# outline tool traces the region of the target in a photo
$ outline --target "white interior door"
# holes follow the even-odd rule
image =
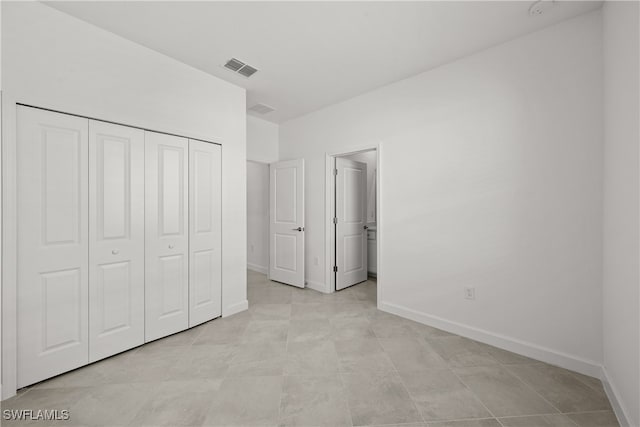
[[[17,146],[18,168],[18,287],[17,291],[18,327],[18,360],[17,387],[23,387],[88,363],[88,119],[25,107],[18,107]]]
[[[304,230],[304,159],[284,161],[270,164],[270,265],[269,269],[270,279],[284,283],[304,288],[305,247]]]
[[[89,321],[89,361],[93,362],[144,343],[144,138],[144,131],[128,127],[91,120],[89,124]]]
[[[334,221],[336,225],[336,291],[367,280],[367,246],[366,223],[366,179],[367,175],[366,164],[359,162],[342,158],[336,158],[336,217]]]
[[[221,315],[221,169],[221,147],[215,144],[194,140],[189,140],[189,260],[190,264],[189,287],[189,327],[205,322]]]
[[[184,138],[152,132],[145,132],[145,293],[145,340],[149,341],[189,328],[188,307],[188,251],[188,140]]]

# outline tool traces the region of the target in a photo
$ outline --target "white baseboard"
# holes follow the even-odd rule
[[[634,426],[631,422],[631,418],[628,411],[625,408],[616,387],[609,377],[606,368],[602,367],[600,379],[601,378],[605,391],[615,414],[621,427],[630,427]],[[640,422],[640,420],[636,421]]]
[[[391,303],[379,302],[378,309],[393,314],[433,327],[478,341],[537,360],[600,379],[602,371],[602,367],[598,362],[592,361],[510,337],[444,319]]]
[[[268,272],[268,268],[264,266],[260,266],[256,264],[248,263],[247,264],[247,269],[260,273],[265,274],[265,276]]]
[[[307,281],[305,286],[316,291],[324,293],[329,293],[327,286],[324,283],[312,281]]]
[[[229,306],[224,310],[223,311],[223,317],[231,316],[231,315],[244,311],[248,309],[248,300],[245,300],[240,302]]]

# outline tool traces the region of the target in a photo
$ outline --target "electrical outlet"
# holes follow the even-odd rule
[[[314,257],[314,265],[317,266],[319,265],[319,259],[318,257]]]
[[[254,244],[250,244],[250,252],[253,253],[254,253]]]
[[[465,287],[464,290],[464,295],[465,299],[474,300],[475,300],[475,288],[473,287]]]

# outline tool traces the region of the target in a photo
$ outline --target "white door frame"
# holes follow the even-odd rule
[[[376,150],[376,166],[377,170],[376,177],[376,222],[377,230],[376,234],[377,240],[377,304],[379,309],[382,300],[381,295],[383,288],[382,284],[384,279],[383,273],[384,265],[383,259],[384,253],[381,242],[384,240],[383,213],[381,208],[382,192],[382,142],[375,144],[365,145],[346,148],[339,151],[325,153],[325,288],[327,293],[331,293],[335,292],[335,276],[333,270],[333,262],[335,255],[335,237],[333,220],[335,208],[335,193],[333,169],[335,164],[333,160],[337,157],[341,157],[367,151]]]

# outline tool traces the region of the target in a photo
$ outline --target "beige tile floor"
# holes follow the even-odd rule
[[[89,426],[242,426],[246,425],[351,426],[383,425],[461,427],[618,426],[599,381],[376,310],[376,283],[369,281],[331,295],[295,288],[267,281],[264,275],[248,272],[249,311],[219,319],[21,390],[18,396],[1,403],[3,409],[70,409],[71,419],[62,424]],[[4,421],[2,425],[22,424]]]

